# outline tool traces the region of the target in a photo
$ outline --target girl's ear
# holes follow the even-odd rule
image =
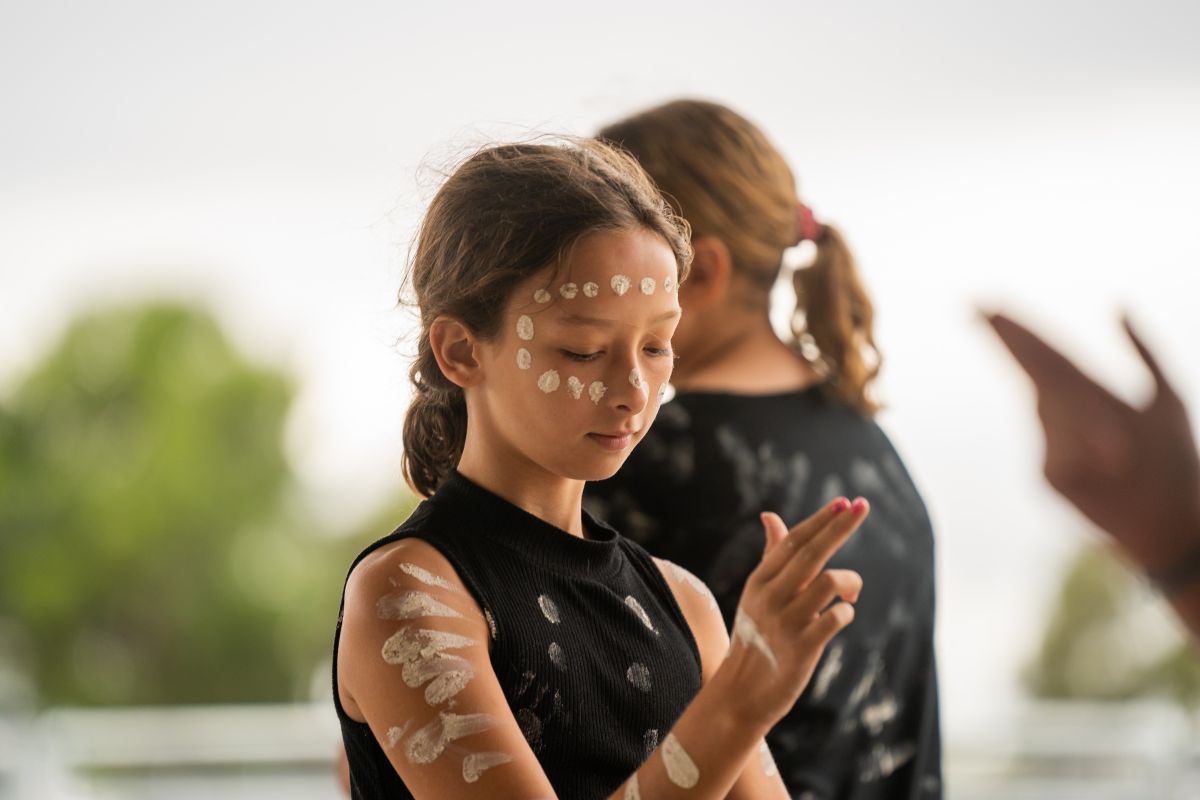
[[[679,290],[681,302],[689,311],[700,312],[723,302],[729,291],[733,270],[732,258],[728,248],[723,241],[715,237],[703,235],[693,239],[692,243],[694,254],[692,265],[686,280],[682,283]]]
[[[466,388],[477,384],[483,375],[477,353],[479,341],[473,331],[459,320],[446,316],[438,316],[430,326],[429,337],[432,352],[443,374],[453,383],[461,388]]]

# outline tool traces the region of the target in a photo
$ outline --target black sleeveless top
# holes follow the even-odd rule
[[[864,524],[831,561],[830,566],[857,570],[865,580],[853,623],[829,644],[804,695],[766,737],[791,796],[808,800],[863,800],[926,799],[942,797],[941,753],[934,645],[934,538],[926,508],[898,454],[880,427],[816,386],[802,391],[755,396],[720,393],[683,393],[662,406],[657,421],[615,477],[586,487],[585,505],[653,553],[692,570],[712,588],[726,621],[731,623],[747,576],[760,560],[765,542],[759,512],[774,510],[791,526],[839,495],[867,497],[872,509]]]
[[[379,547],[409,536],[422,539],[443,553],[487,616],[492,629],[491,662],[511,710],[560,798],[601,798],[610,795],[647,759],[701,687],[700,657],[689,627],[655,563],[642,548],[584,513],[585,540],[566,533],[453,472],[433,496],[420,504],[404,524],[360,553],[354,564]],[[341,626],[340,613],[334,644],[334,701],[349,761],[353,798],[412,798],[367,725],[350,719],[337,698],[337,649]]]

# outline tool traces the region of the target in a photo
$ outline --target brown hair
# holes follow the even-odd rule
[[[725,106],[705,101],[679,99],[602,128],[598,136],[632,152],[691,227],[695,236],[712,235],[728,247],[735,269],[765,299],[780,270],[784,251],[798,240],[798,200],[794,176],[786,161],[757,126]],[[838,230],[825,224],[816,241],[817,254],[811,266],[796,271],[793,278],[798,303],[791,322],[799,353],[807,358],[813,344],[818,352],[810,361],[826,376],[828,389],[834,395],[867,416],[880,408],[872,396],[872,385],[882,361],[873,339],[873,307],[845,239]]]
[[[673,251],[682,281],[692,260],[688,224],[677,216],[633,158],[598,141],[562,139],[549,143],[502,144],[485,147],[464,160],[437,191],[421,223],[406,281],[421,315],[416,357],[409,374],[415,391],[405,418],[403,468],[408,485],[423,495],[431,495],[460,460],[466,434],[467,414],[464,392],[441,373],[430,344],[429,332],[432,322],[442,314],[459,320],[484,339],[498,334],[508,297],[516,285],[548,266],[564,263],[572,246],[589,233],[641,227],[659,234]]]

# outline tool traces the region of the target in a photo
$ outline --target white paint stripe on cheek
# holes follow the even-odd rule
[[[532,318],[527,315],[522,315],[517,319],[516,330],[517,336],[524,341],[531,341],[534,337],[534,326]]]
[[[589,385],[588,390],[589,397],[594,404],[598,405],[600,401],[606,393],[607,388],[601,381],[594,381]]]
[[[386,595],[378,600],[376,607],[378,618],[400,620],[424,617],[437,617],[462,618],[461,613],[421,591],[405,591]]]
[[[552,298],[549,292],[544,289],[539,289],[535,291],[533,296],[535,301],[540,304],[545,304],[550,302]]]
[[[599,285],[594,282],[586,282],[583,286],[583,292],[586,297],[593,298],[597,296],[599,292]]]
[[[399,565],[399,569],[406,574],[427,585],[457,591],[456,587],[445,579],[432,573],[417,565],[409,562],[404,562]]]
[[[493,767],[511,762],[514,758],[508,754],[500,752],[471,753],[463,759],[463,778],[468,784],[478,781],[483,772]]]
[[[635,368],[630,373],[628,379],[631,385],[635,388],[639,390],[643,388],[643,381],[640,372]]]
[[[733,636],[735,640],[740,640],[748,646],[759,650],[768,659],[773,669],[778,669],[778,662],[766,638],[761,632],[751,617],[739,608],[736,614],[733,629]]]
[[[567,383],[568,390],[574,399],[580,399],[584,386],[580,380],[574,376],[569,376]]]
[[[490,714],[482,713],[460,715],[451,713],[439,712],[438,718],[417,731],[411,736],[406,748],[406,755],[411,762],[417,764],[430,764],[441,755],[447,744],[461,738],[488,730],[495,726],[495,720]]]
[[[640,282],[639,287],[642,294],[648,296],[653,294],[656,287],[656,283],[654,279],[649,277],[645,277]]]
[[[560,295],[565,299],[574,299],[578,292],[578,285],[572,282],[569,282],[562,285],[559,290]]]
[[[532,358],[530,352],[524,348],[519,348],[516,355],[517,364],[520,369],[527,370],[531,368],[532,362]]]
[[[614,293],[622,297],[630,289],[632,282],[628,276],[621,274],[617,274],[612,277],[610,281],[610,285]]]
[[[699,782],[699,770],[682,745],[672,733],[668,733],[660,749],[668,777],[673,784],[682,788],[692,788]]]
[[[551,369],[541,374],[537,383],[540,390],[547,394],[555,391],[559,388],[560,382],[559,375],[556,370]]]
[[[626,784],[624,792],[622,796],[622,800],[641,800],[638,778],[636,772]]]

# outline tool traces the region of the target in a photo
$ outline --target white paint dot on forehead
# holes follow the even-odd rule
[[[582,382],[575,376],[571,376],[568,378],[567,385],[568,389],[573,398],[579,400],[584,387]]]
[[[559,290],[560,295],[565,299],[574,299],[578,292],[578,287],[576,283],[572,282],[569,282],[562,285]]]
[[[606,392],[607,388],[601,381],[594,381],[589,385],[588,390],[589,397],[594,404],[598,405]]]
[[[612,289],[618,296],[622,296],[627,293],[631,286],[631,280],[627,275],[617,274],[612,277],[610,281],[610,285]]]
[[[532,364],[532,358],[530,352],[524,348],[519,348],[517,352],[517,364],[520,369],[525,370],[530,369]]]
[[[691,588],[702,596],[706,598],[708,605],[710,609],[718,609],[717,601],[705,583],[689,571],[673,562],[667,562],[676,581],[688,584]]]
[[[593,298],[597,296],[599,292],[599,287],[597,283],[588,281],[583,285],[582,290],[585,296],[589,298]]]
[[[628,667],[626,674],[627,680],[636,688],[643,692],[649,692],[651,689],[651,679],[649,669],[643,664],[635,662]]]
[[[531,341],[534,337],[534,324],[532,318],[527,315],[521,315],[517,321],[516,328],[517,336],[524,341]]]
[[[643,386],[642,379],[639,371],[635,367],[630,373],[628,379],[631,385],[640,390]]]
[[[550,302],[552,298],[549,292],[544,289],[539,289],[535,291],[533,296],[535,301],[540,304],[545,304]]]
[[[551,598],[542,593],[537,599],[538,605],[546,619],[553,624],[558,624],[560,621],[560,615],[556,605]]]
[[[645,277],[640,282],[639,287],[643,295],[651,295],[654,293],[656,286],[656,282],[653,278]]]
[[[556,370],[550,369],[540,375],[537,384],[539,389],[545,393],[551,393],[555,391],[559,388],[560,382],[559,374]]]
[[[665,293],[671,293],[675,285],[675,281],[673,276],[669,276],[664,279],[663,285],[663,289]]]
[[[662,756],[668,777],[673,784],[682,788],[692,788],[699,782],[699,771],[696,765],[674,734],[668,733],[661,748]]]

